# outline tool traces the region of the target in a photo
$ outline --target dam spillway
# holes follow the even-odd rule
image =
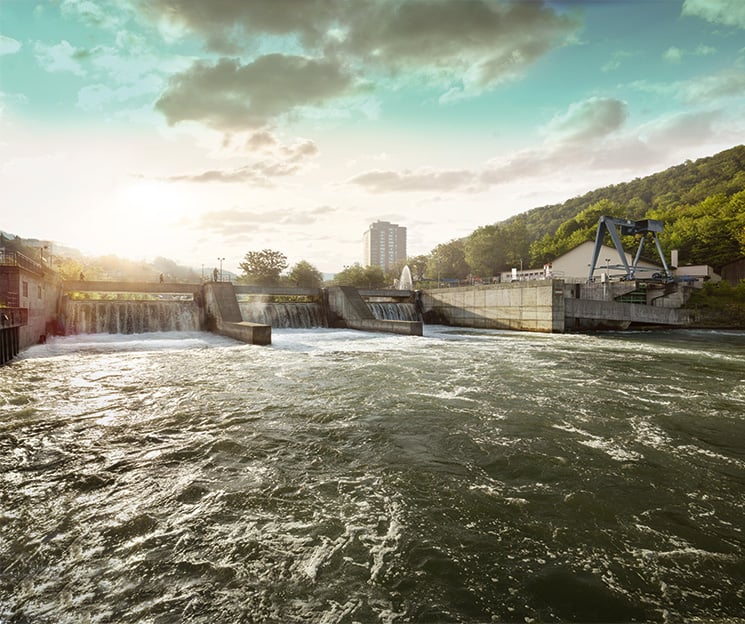
[[[298,328],[305,329],[321,327],[328,327],[328,321],[323,306],[318,303],[307,302],[295,303],[257,302],[239,302],[239,306],[243,320],[255,323],[263,324],[278,328]]]
[[[172,331],[196,331],[200,329],[200,314],[198,306],[191,301],[113,300],[67,300],[64,306],[65,334],[97,333],[126,334]]]

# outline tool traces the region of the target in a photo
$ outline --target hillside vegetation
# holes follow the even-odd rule
[[[740,145],[706,158],[690,161],[646,177],[598,189],[560,204],[540,207],[498,223],[479,227],[467,237],[440,244],[427,255],[407,259],[413,274],[433,280],[473,277],[490,278],[513,267],[538,268],[585,242],[594,240],[599,217],[605,215],[633,220],[654,219],[663,221],[664,229],[658,238],[667,257],[677,248],[681,265],[707,264],[720,271],[722,265],[745,257],[745,146]],[[623,241],[625,249],[637,248],[639,242],[630,237]],[[647,246],[648,253],[655,253],[651,246]],[[656,262],[656,257],[644,258]],[[608,236],[605,244],[611,244]]]
[[[660,236],[661,244],[667,255],[673,249],[678,249],[681,264],[708,264],[718,269],[723,265],[745,255],[745,146],[741,145],[695,162],[689,161],[656,174],[596,190],[558,205],[537,208],[509,220],[503,225],[522,220],[531,240],[530,254],[532,263],[538,265],[550,261],[581,243],[594,238],[598,217],[604,214],[629,219],[657,219],[664,222],[664,230]]]

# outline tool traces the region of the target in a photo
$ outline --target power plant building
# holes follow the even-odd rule
[[[363,235],[364,249],[364,256],[363,263],[367,266],[380,266],[385,271],[392,269],[399,261],[405,261],[407,257],[406,240],[406,228],[386,221],[375,221]]]

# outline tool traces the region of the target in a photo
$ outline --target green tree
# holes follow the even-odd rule
[[[289,281],[298,287],[305,288],[317,288],[321,287],[323,281],[323,277],[319,270],[308,262],[303,260],[294,265],[291,270],[289,276]]]
[[[265,249],[261,251],[250,251],[244,256],[244,261],[239,264],[240,269],[245,273],[240,278],[240,280],[249,283],[265,286],[270,286],[278,284],[281,272],[287,268],[287,260],[285,255],[280,252],[269,249]]]
[[[490,277],[501,272],[506,264],[504,234],[499,225],[494,224],[477,228],[466,240],[464,248],[466,261],[473,272],[477,275],[484,277]]]
[[[371,289],[382,288],[386,286],[387,282],[382,268],[378,266],[370,266],[362,267],[358,262],[353,265],[344,268],[344,270],[336,274],[332,283],[341,286],[352,286],[358,288]]]
[[[413,282],[419,282],[426,276],[427,264],[429,260],[429,256],[425,255],[419,255],[408,258],[407,263],[410,269],[412,276]]]
[[[465,244],[463,239],[456,239],[446,243],[438,245],[431,253],[427,266],[427,277],[432,280],[447,279],[465,279],[471,271],[471,269],[465,258]]]

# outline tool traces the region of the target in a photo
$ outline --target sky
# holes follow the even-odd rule
[[[409,256],[428,253],[436,246],[535,207],[559,203],[594,189],[644,176],[745,142],[745,2],[738,0],[297,0],[0,0],[0,229],[23,237],[47,239],[95,255],[114,254],[139,261],[164,256],[192,267],[213,267],[224,257],[224,269],[235,270],[247,252],[269,248],[285,254],[291,266],[303,259],[328,274],[362,260],[363,232],[377,219],[407,227]]]

